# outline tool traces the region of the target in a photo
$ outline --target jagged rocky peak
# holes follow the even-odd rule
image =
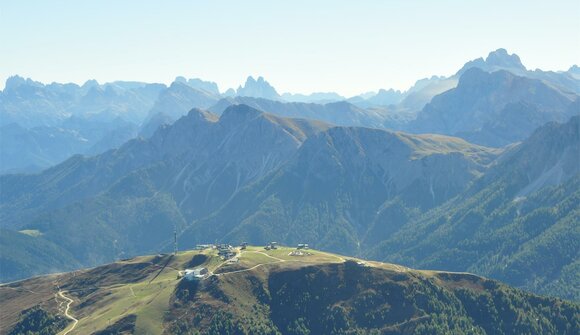
[[[433,75],[433,76],[417,80],[412,87],[411,86],[407,92],[408,93],[418,92],[420,91],[428,86],[444,80],[447,79],[445,76],[441,76]]]
[[[193,92],[197,92],[203,94],[204,94],[204,91],[202,91],[193,87],[192,87],[185,82],[177,80],[173,82],[172,82],[167,91],[168,92],[172,92],[178,94],[188,94]]]
[[[100,87],[100,86],[97,80],[93,79],[89,79],[91,80],[87,80],[81,87],[85,92],[91,90],[91,89]]]
[[[378,91],[377,95],[382,94],[399,94],[401,93],[400,90],[395,90],[391,88],[387,90],[382,88]]]
[[[512,68],[519,69],[524,71],[526,70],[525,66],[521,62],[520,57],[516,54],[509,54],[506,49],[501,48],[489,53],[485,61],[489,66],[495,66],[507,68]]]
[[[259,76],[257,80],[250,76],[249,76],[246,81],[243,87],[241,85],[237,90],[237,96],[245,96],[262,98],[269,99],[279,99],[280,96],[277,92],[263,77]]]
[[[469,69],[476,67],[488,72],[493,72],[499,70],[507,70],[521,75],[528,70],[526,68],[522,63],[518,55],[514,54],[509,54],[506,49],[501,48],[494,51],[490,52],[485,60],[481,57],[468,62],[458,71],[457,75],[461,75]]]
[[[394,104],[400,102],[404,96],[402,92],[398,90],[391,89],[385,90],[387,89],[380,89],[377,94],[369,98],[368,100],[378,105],[385,105]]]
[[[26,80],[24,78],[17,75],[12,76],[8,77],[5,83],[5,88],[6,90],[13,89],[23,84],[25,84]]]
[[[187,79],[183,76],[179,76],[175,78],[174,82],[178,82],[189,86],[195,89],[201,90],[211,94],[219,95],[219,90],[218,86],[215,82],[207,81],[197,78],[193,78]]]
[[[567,73],[572,76],[572,77],[576,79],[580,79],[580,67],[577,65],[573,65],[568,69]]]
[[[24,78],[18,75],[13,75],[15,76],[10,76],[6,81],[5,86],[5,90],[8,90],[15,89],[22,85],[26,85],[33,86],[42,87],[45,85],[41,83],[33,80],[29,78]]]
[[[230,88],[226,90],[223,94],[223,96],[230,97],[232,97],[236,95],[236,90],[232,89],[234,88]]]
[[[172,82],[169,88],[170,89],[186,89],[188,86],[186,82],[185,81],[175,80],[176,81]]]
[[[213,104],[218,99],[218,95],[212,93],[204,89],[194,87],[187,82],[177,80],[172,82],[166,91],[160,94],[164,96],[174,94],[182,95],[182,98],[187,99],[194,99],[200,97],[205,97],[211,99]],[[211,103],[207,103],[198,105],[194,104],[188,107],[183,113],[184,115],[191,107],[196,107],[207,108]]]
[[[181,76],[177,76],[174,81],[175,82],[177,82],[185,84],[187,83],[187,79],[185,77]]]
[[[106,101],[106,99],[111,99],[119,95],[117,91],[112,86],[108,85],[104,85],[102,86],[97,84],[95,85],[91,85],[86,88],[86,93],[83,97],[83,102],[88,103],[93,102],[91,103],[95,103],[98,101]]]

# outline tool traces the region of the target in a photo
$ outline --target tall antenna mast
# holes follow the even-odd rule
[[[178,249],[177,238],[176,227],[174,224],[174,255],[177,255]]]

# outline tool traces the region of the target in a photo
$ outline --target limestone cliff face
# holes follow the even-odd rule
[[[168,118],[173,121],[178,119],[182,116],[187,114],[192,108],[208,108],[218,101],[219,95],[189,86],[185,83],[176,81],[171,84],[170,87],[162,91],[152,107],[149,111],[148,114],[147,122],[155,118],[155,115],[161,113],[167,115]]]
[[[2,203],[3,209],[2,222],[4,226],[16,226],[46,210],[61,208],[77,201],[96,196],[132,173],[144,173],[158,191],[170,193],[185,212],[187,217],[197,212],[207,214],[225,201],[242,186],[263,176],[287,161],[307,137],[329,126],[321,123],[302,120],[288,120],[265,114],[247,106],[237,105],[227,109],[220,118],[210,113],[199,110],[194,110],[170,126],[161,127],[150,139],[136,139],[128,142],[120,148],[94,157],[76,156],[40,174],[31,176],[11,175],[2,177]]]
[[[236,94],[239,96],[262,98],[276,100],[280,98],[278,92],[261,76],[256,79],[249,75],[243,87],[241,86],[237,89]]]
[[[461,75],[468,70],[475,67],[479,68],[487,72],[492,72],[500,70],[506,70],[518,75],[526,74],[527,69],[522,63],[518,55],[514,54],[509,54],[506,49],[501,48],[494,51],[490,52],[486,58],[478,58],[468,62],[457,72],[457,75]]]
[[[459,139],[442,136],[423,135],[419,136],[365,128],[352,128],[336,127],[316,134],[308,138],[290,161],[273,173],[245,189],[233,198],[213,216],[195,223],[185,235],[183,239],[195,239],[200,237],[223,238],[231,242],[240,239],[258,243],[273,239],[294,243],[304,239],[318,242],[320,247],[350,253],[364,247],[367,239],[372,240],[376,237],[369,233],[377,221],[384,222],[384,213],[401,201],[405,207],[425,210],[438,205],[465,190],[469,183],[482,173],[500,151],[472,145]],[[389,218],[390,225],[402,224]]]
[[[508,283],[540,293],[555,295],[575,300],[580,299],[580,292],[573,283],[577,274],[578,246],[578,200],[580,196],[580,117],[574,117],[565,124],[550,123],[540,128],[529,138],[520,144],[509,148],[492,163],[491,167],[466,190],[453,199],[421,216],[409,220],[405,212],[398,208],[389,212],[390,216],[405,219],[406,225],[391,227],[390,232],[370,253],[371,257],[403,262],[407,265],[430,268],[441,268],[472,272],[493,277]]]
[[[244,105],[238,105],[228,108],[219,119],[208,120],[207,113],[192,112],[173,126],[163,136],[163,152],[172,159],[164,160],[168,168],[167,175],[171,176],[163,186],[163,190],[172,194],[186,216],[194,218],[207,215],[221,206],[240,189],[283,165],[297,150],[306,138],[328,126],[323,124],[306,121],[282,119],[259,111]],[[195,122],[206,123],[198,129],[194,126]],[[181,124],[191,122],[192,126]],[[151,141],[158,140],[155,135]],[[201,121],[189,120],[201,118]]]
[[[315,103],[293,102],[289,103],[278,101],[252,97],[239,96],[237,97],[231,97],[222,99],[209,109],[213,112],[219,115],[229,106],[237,104],[244,104],[260,110],[269,113],[282,117],[297,118],[305,118],[329,123],[340,126],[360,126],[378,128],[384,128],[387,117],[385,112],[360,108],[346,101],[341,101],[322,104]]]
[[[459,80],[457,87],[437,96],[419,112],[416,120],[408,126],[412,131],[420,133],[437,133],[458,136],[483,145],[503,146],[517,141],[521,141],[532,133],[534,129],[549,121],[565,122],[570,116],[579,114],[578,110],[574,111],[569,108],[573,101],[577,99],[577,95],[570,93],[564,93],[546,84],[542,81],[518,76],[506,71],[500,71],[488,73],[478,68],[470,68],[463,73]]]
[[[544,187],[557,185],[563,183],[576,176],[580,173],[579,155],[580,151],[580,116],[574,116],[567,123],[561,124],[555,122],[549,123],[538,129],[523,143],[507,151],[494,165],[479,184],[485,185],[498,180],[504,180],[509,182],[517,196],[525,196]]]

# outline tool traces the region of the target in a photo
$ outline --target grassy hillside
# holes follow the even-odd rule
[[[366,262],[314,250],[306,250],[303,256],[291,256],[292,248],[281,248],[267,251],[259,247],[249,247],[245,250],[238,250],[237,262],[223,262],[214,250],[180,252],[177,256],[169,255],[143,256],[91,269],[27,280],[0,287],[1,334],[12,334],[32,326],[76,334],[146,334],[394,334],[428,334],[448,332],[455,334],[510,334],[517,333],[576,334],[580,326],[580,306],[560,300],[535,296],[471,274],[412,270],[398,265],[373,262]],[[193,283],[179,278],[180,270],[205,265],[213,275]]]

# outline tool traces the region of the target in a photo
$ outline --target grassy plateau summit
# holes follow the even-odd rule
[[[280,246],[273,249],[254,246],[216,248],[210,246],[206,249],[137,257],[94,268],[33,278],[0,286],[0,334],[23,334],[22,330],[32,331],[26,334],[313,334],[425,334],[442,333],[465,334],[577,334],[580,328],[580,305],[558,299],[540,297],[473,274],[417,270],[393,264],[367,261],[309,249],[300,249]]]

